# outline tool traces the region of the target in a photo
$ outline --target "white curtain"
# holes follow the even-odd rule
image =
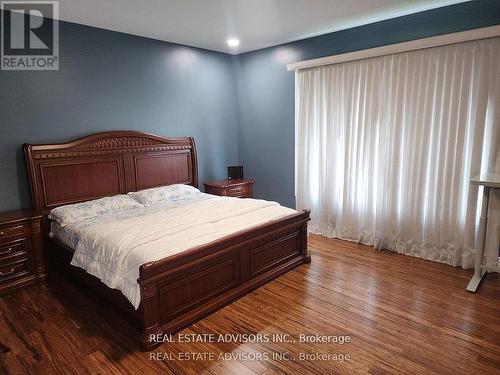
[[[478,188],[469,187],[469,178],[481,172],[499,172],[500,110],[500,38],[493,38],[297,71],[296,76],[296,200],[298,209],[309,208],[313,211],[310,231],[327,236],[355,241],[430,260],[471,268],[477,222]]]

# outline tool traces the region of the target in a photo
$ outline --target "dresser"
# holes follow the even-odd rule
[[[206,193],[211,194],[222,196],[227,196],[245,198],[253,198],[253,186],[255,182],[254,180],[244,179],[234,179],[232,180],[221,180],[205,182],[204,184]]]
[[[29,211],[14,211],[10,212],[0,213],[0,296],[10,293],[22,287],[35,284],[45,279],[46,275],[43,253],[43,242],[41,230],[41,223],[42,217]]]

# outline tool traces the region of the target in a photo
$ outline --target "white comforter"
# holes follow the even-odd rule
[[[140,290],[137,280],[139,276],[139,266],[149,261],[155,261],[210,242],[240,231],[296,213],[296,211],[281,206],[277,203],[262,200],[221,197],[202,194],[181,202],[145,209],[129,210],[120,216],[110,215],[109,219],[105,218],[72,227],[76,234],[75,251],[71,264],[80,267],[101,280],[109,287],[119,289],[137,309],[140,303]]]

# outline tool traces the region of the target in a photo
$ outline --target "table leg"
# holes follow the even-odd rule
[[[488,215],[488,208],[490,187],[484,186],[483,191],[483,197],[477,242],[475,256],[474,275],[471,279],[466,289],[467,291],[476,292],[479,285],[486,272],[486,271],[481,268],[483,262],[484,254],[484,250],[486,239],[486,235]]]

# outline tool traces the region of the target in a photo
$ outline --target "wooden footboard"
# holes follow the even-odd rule
[[[239,233],[183,253],[159,261],[147,263],[141,266],[139,282],[141,289],[142,334],[141,341],[144,350],[150,350],[161,344],[157,340],[158,335],[174,333],[221,308],[229,303],[301,264],[311,262],[307,247],[307,222],[309,218],[309,211],[304,211],[295,215],[257,227],[251,230]]]

